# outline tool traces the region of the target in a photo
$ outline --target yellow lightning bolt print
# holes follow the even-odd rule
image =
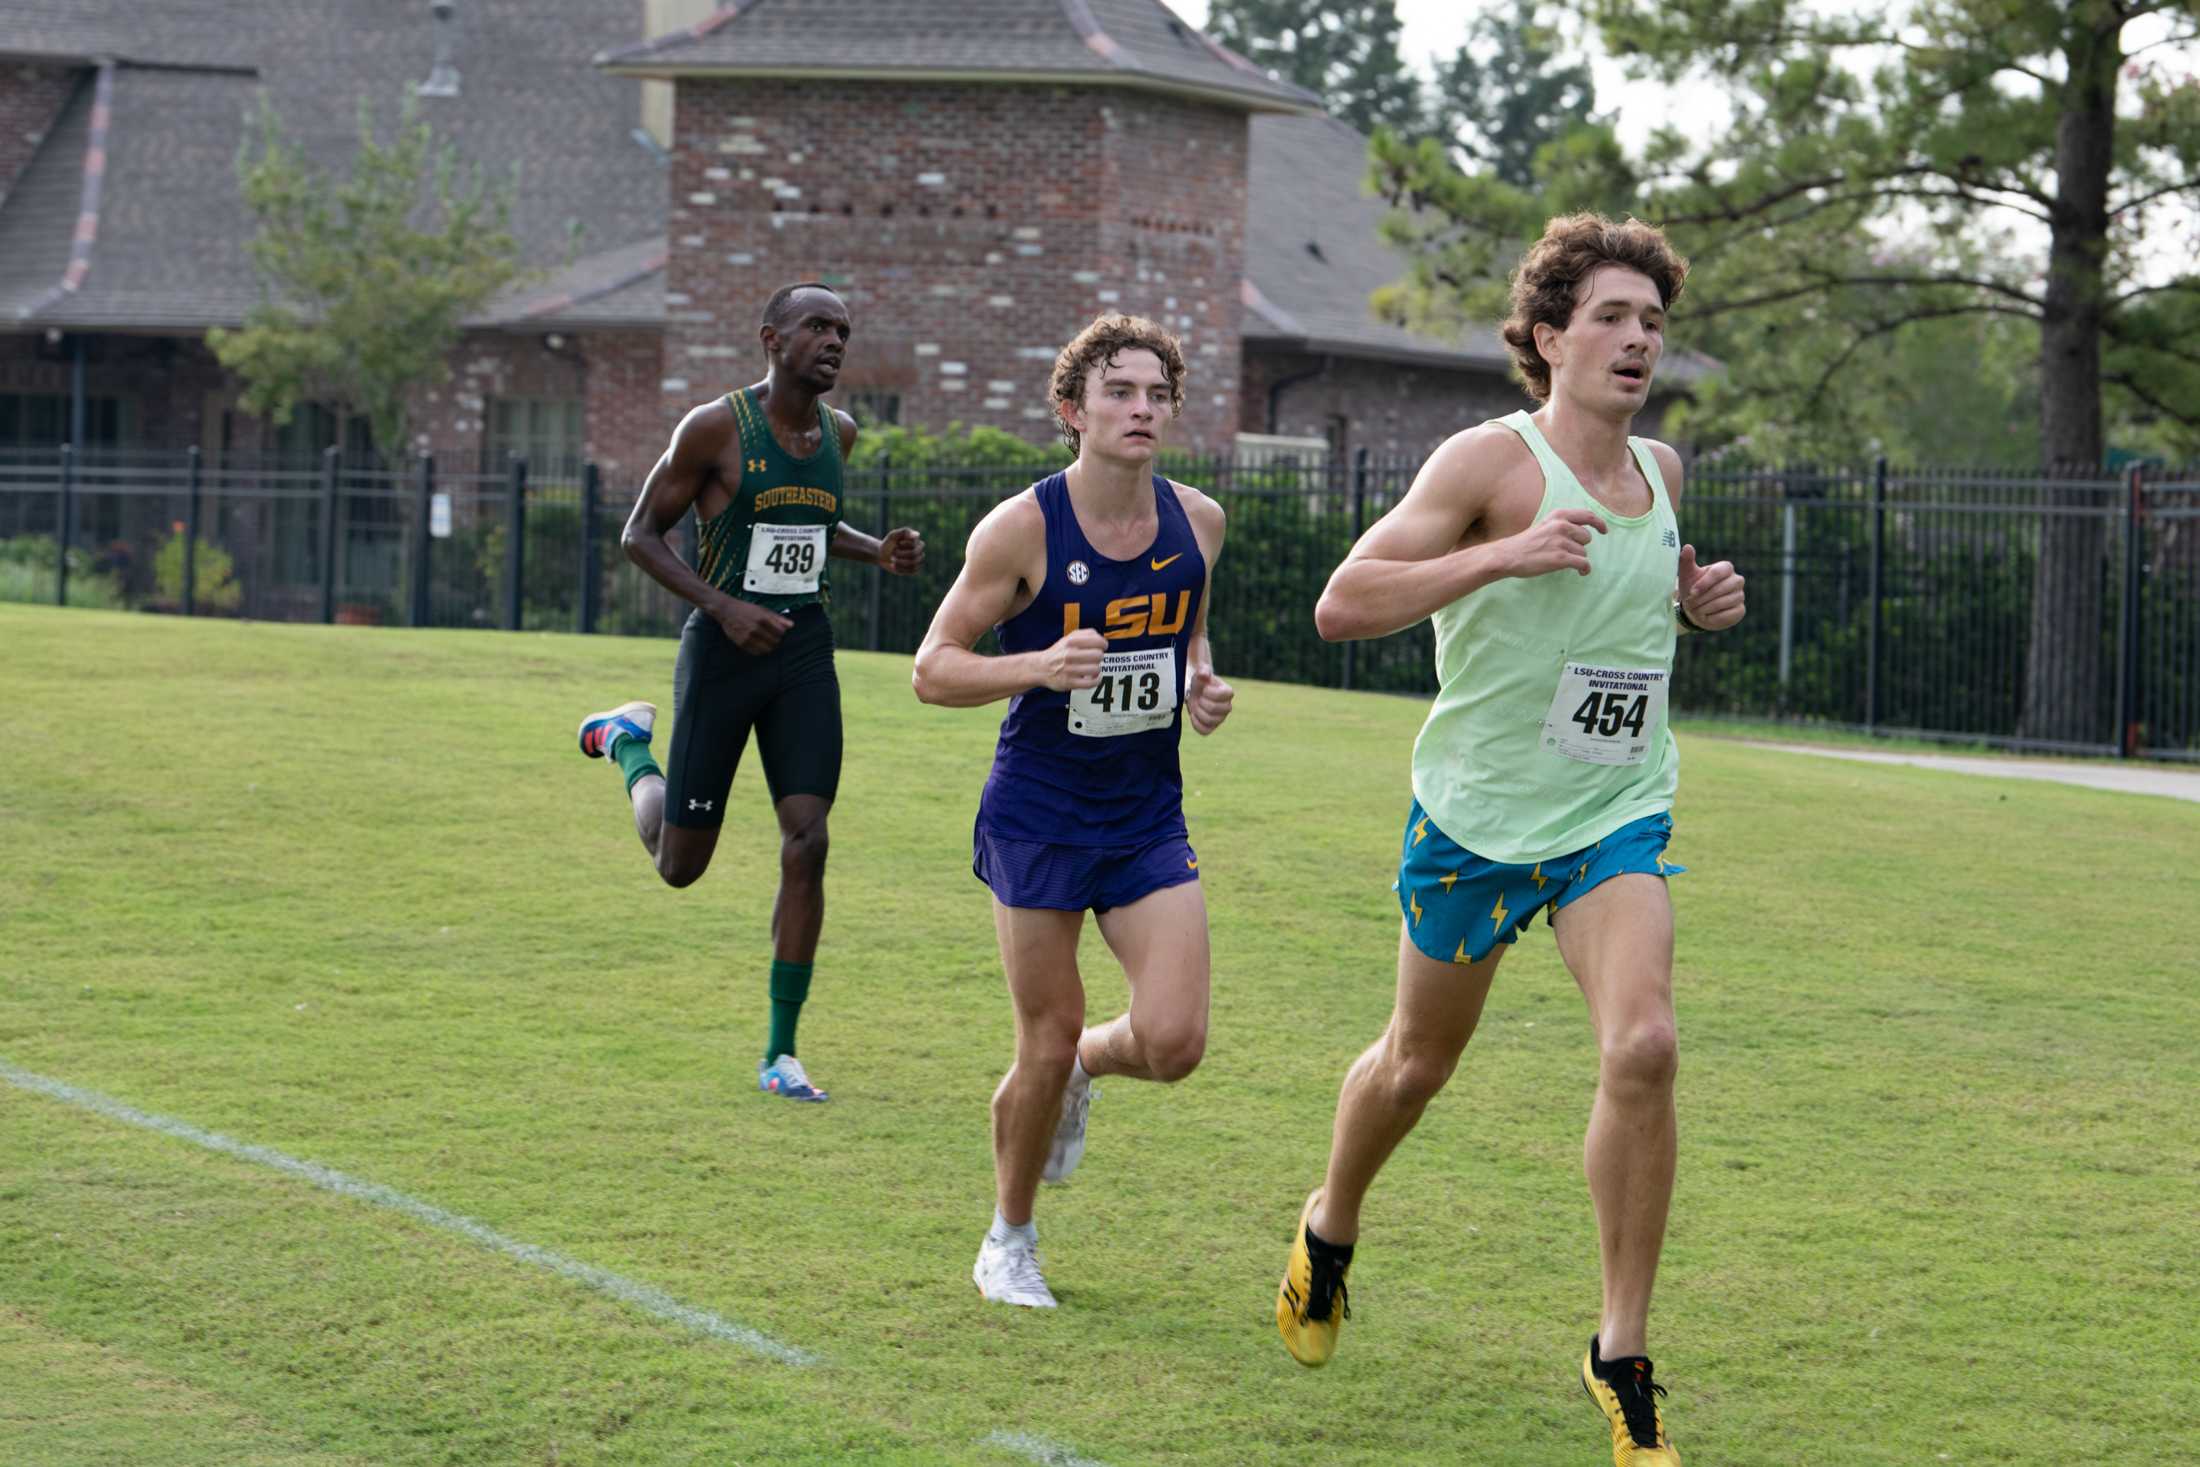
[[[1468,956],[1463,939],[1458,946],[1453,962],[1460,964],[1470,964],[1473,960]]]
[[[1493,907],[1491,918],[1493,922],[1493,931],[1501,931],[1508,912],[1500,893]]]
[[[1417,924],[1422,915],[1422,909],[1417,899],[1417,895],[1409,892],[1409,911],[1413,923]]]
[[[1531,873],[1531,877],[1535,881],[1538,893],[1550,879],[1544,876],[1541,871],[1541,863],[1537,862]]]
[[[1428,818],[1425,814],[1414,828],[1414,835],[1413,844],[1417,845],[1426,837],[1428,825]]]
[[[1459,872],[1455,871],[1439,879],[1439,884],[1445,889],[1447,896],[1451,891],[1459,876]]]

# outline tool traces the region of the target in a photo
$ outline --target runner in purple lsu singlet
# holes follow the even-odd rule
[[[1035,687],[1011,699],[975,822],[973,870],[1005,906],[1105,911],[1165,888],[1197,879],[1197,857],[1188,842],[1178,753],[1187,651],[1199,614],[1207,567],[1176,490],[1164,477],[1153,477],[1158,526],[1152,546],[1129,560],[1112,560],[1096,552],[1079,526],[1063,473],[1034,486],[1046,523],[1046,577],[1031,605],[994,628],[1002,653],[1042,651],[1081,626],[1099,631],[1109,640],[1098,685],[1071,693]]]

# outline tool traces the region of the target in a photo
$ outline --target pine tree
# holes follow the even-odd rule
[[[1278,76],[1319,95],[1330,114],[1367,134],[1383,127],[1401,135],[1419,135],[1428,125],[1422,86],[1406,66],[1399,49],[1401,26],[1394,0],[1349,0],[1339,4],[1318,0],[1214,0],[1207,29],[1215,38]]]
[[[1539,149],[1589,121],[1596,103],[1591,67],[1583,59],[1561,60],[1558,35],[1541,22],[1542,5],[1536,0],[1517,0],[1511,11],[1484,10],[1471,25],[1467,41],[1441,71],[1435,108],[1441,131],[1504,181],[1524,188],[1533,185],[1533,163]]]

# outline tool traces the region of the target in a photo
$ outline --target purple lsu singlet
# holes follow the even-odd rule
[[[1185,830],[1178,751],[1187,650],[1199,617],[1207,566],[1175,489],[1160,475],[1152,478],[1159,527],[1152,545],[1129,560],[1113,560],[1096,552],[1077,522],[1064,474],[1058,473],[1033,486],[1046,526],[1046,576],[1033,603],[994,629],[1003,653],[1042,651],[1081,626],[1108,638],[1099,685],[1067,693],[1037,686],[1011,699],[976,819],[978,828],[1009,839],[1081,846],[1132,846]]]

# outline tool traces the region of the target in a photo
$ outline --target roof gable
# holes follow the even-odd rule
[[[1280,81],[1206,37],[1156,0],[735,0],[695,26],[599,55],[598,63],[617,74],[656,77],[762,76],[1044,80],[1138,87],[1182,94],[1254,112],[1316,110],[1314,94]]]
[[[348,171],[363,100],[386,137],[402,101],[430,74],[437,38],[425,6],[386,0],[159,0],[0,0],[0,47],[34,46],[119,56],[101,159],[105,175],[94,236],[76,289],[56,290],[68,268],[90,150],[88,101],[81,96],[45,139],[0,207],[0,324],[187,328],[236,323],[260,296],[234,162],[263,89],[281,117],[287,136],[326,171]],[[452,55],[462,81],[457,96],[422,98],[418,107],[438,138],[495,183],[517,180],[513,228],[527,263],[553,273],[527,296],[593,297],[603,282],[589,264],[609,260],[603,280],[631,275],[628,247],[661,246],[665,228],[665,176],[659,156],[639,143],[640,83],[595,69],[588,58],[639,29],[640,8],[594,0],[460,0]]]

